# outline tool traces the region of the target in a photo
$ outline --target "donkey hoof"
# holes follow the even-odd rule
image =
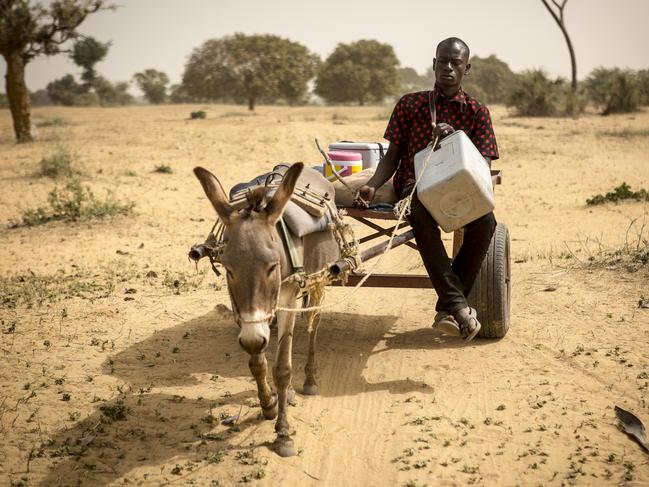
[[[271,403],[265,407],[262,406],[262,412],[265,419],[269,420],[276,419],[278,412],[278,405],[277,396],[273,394]]]
[[[288,457],[295,456],[296,452],[295,453],[294,442],[290,438],[286,437],[280,437],[278,436],[275,441],[273,445],[273,449],[279,456],[284,457]]]
[[[312,396],[317,395],[319,394],[318,387],[316,384],[305,384],[303,387],[303,395],[308,395]]]

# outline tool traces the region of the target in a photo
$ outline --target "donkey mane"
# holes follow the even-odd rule
[[[244,218],[248,218],[253,212],[262,212],[268,203],[267,192],[268,188],[264,186],[258,186],[247,190],[246,195],[247,206],[240,210],[241,214]]]

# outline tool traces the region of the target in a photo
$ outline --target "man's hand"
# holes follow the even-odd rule
[[[456,130],[452,126],[446,123],[437,123],[433,131],[433,137],[439,137],[440,140],[453,133]]]
[[[358,190],[354,199],[354,206],[362,208],[368,208],[376,193],[376,189],[372,186],[366,185],[362,185]]]

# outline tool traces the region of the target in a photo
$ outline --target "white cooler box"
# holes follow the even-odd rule
[[[380,160],[387,151],[390,143],[376,142],[359,142],[342,141],[329,144],[329,151],[350,151],[359,153],[362,155],[363,165],[363,169],[374,168],[377,166]]]
[[[494,210],[495,201],[489,165],[465,133],[459,129],[441,141],[437,150],[433,152],[423,175],[417,187],[418,198],[445,232],[451,232]],[[429,146],[416,154],[414,160],[417,179],[431,150]]]

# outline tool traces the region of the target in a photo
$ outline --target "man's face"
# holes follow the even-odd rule
[[[437,52],[437,56],[433,61],[433,67],[437,85],[444,89],[450,91],[458,89],[462,81],[464,75],[470,68],[467,51],[461,44],[455,43],[448,43],[441,45]]]

